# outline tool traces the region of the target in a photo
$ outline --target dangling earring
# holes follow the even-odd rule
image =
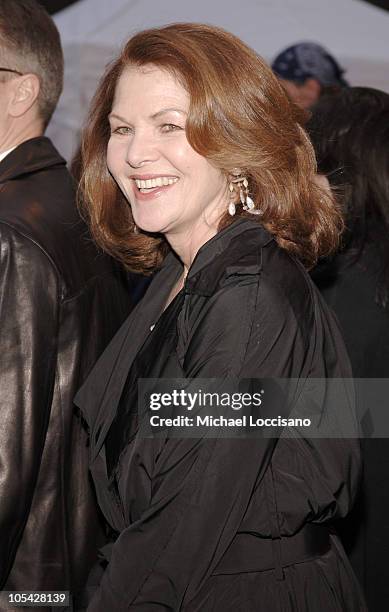
[[[139,232],[139,230],[136,224],[134,222],[133,232],[134,234],[138,234]]]
[[[249,195],[248,184],[248,180],[246,176],[242,176],[242,172],[240,168],[234,168],[231,173],[234,178],[231,179],[229,183],[229,189],[231,198],[238,187],[239,191],[239,198],[244,210],[252,214],[262,214],[262,211],[260,209],[256,209],[253,201]],[[236,207],[233,201],[229,205],[229,213],[232,217],[236,211]]]
[[[236,212],[236,206],[234,201],[235,195],[235,191],[233,183],[230,180],[229,184],[230,198],[230,202],[228,207],[228,211],[230,215],[230,216],[234,216]]]

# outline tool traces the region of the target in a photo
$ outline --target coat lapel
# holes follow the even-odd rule
[[[116,412],[129,371],[134,359],[150,332],[150,327],[154,324],[161,314],[172,287],[181,274],[182,266],[171,253],[166,258],[162,268],[150,286],[144,297],[118,332],[93,369],[87,380],[78,392],[74,400],[75,404],[80,407],[90,430],[91,461],[95,458],[100,450]]]
[[[45,137],[36,137],[20,144],[3,159],[0,163],[0,184],[25,174],[30,174],[48,167],[59,165],[66,165],[65,161],[59,154],[49,139]]]

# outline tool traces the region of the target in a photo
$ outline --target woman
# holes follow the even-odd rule
[[[141,400],[138,416],[137,379],[171,379],[225,380],[250,379],[285,378],[301,381],[348,375],[347,359],[336,326],[299,261],[310,267],[319,255],[337,244],[339,218],[331,202],[315,183],[315,158],[298,113],[265,63],[235,36],[213,27],[195,24],[178,24],[139,33],[131,39],[103,78],[95,98],[83,145],[83,201],[96,239],[109,252],[120,258],[132,271],[153,272],[159,269],[146,295],[110,345],[76,398],[90,429],[92,471],[101,508],[117,537],[104,551],[106,569],[88,610],[181,610],[194,611],[263,610],[340,611],[365,609],[354,578],[337,539],[329,535],[328,522],[347,513],[356,489],[360,464],[356,440],[306,440],[296,432],[295,438],[222,439],[214,430],[198,437],[176,437],[170,429],[153,439],[142,436],[141,426],[150,415]],[[318,404],[311,399],[310,410],[318,412]]]
[[[315,107],[308,127],[317,154],[319,170],[322,175],[327,175],[331,185],[337,192],[344,209],[347,231],[344,236],[342,250],[333,258],[320,264],[314,271],[314,278],[327,302],[333,307],[339,320],[351,360],[354,376],[360,379],[389,379],[389,94],[369,88],[356,87],[345,90],[330,98],[323,98]],[[342,537],[350,552],[353,566],[364,587],[370,611],[386,610],[389,599],[389,586],[386,566],[389,553],[389,494],[387,483],[389,464],[389,451],[387,421],[387,398],[376,391],[379,387],[376,382],[361,381],[360,397],[365,398],[364,407],[367,411],[363,418],[367,439],[363,442],[364,478],[360,496],[353,512],[340,527]]]

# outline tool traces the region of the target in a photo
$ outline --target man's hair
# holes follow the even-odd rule
[[[23,74],[32,73],[38,77],[40,82],[40,91],[38,99],[39,115],[46,127],[55,109],[62,91],[64,62],[59,33],[54,22],[44,8],[34,0],[0,0],[0,54],[2,66],[19,71]]]

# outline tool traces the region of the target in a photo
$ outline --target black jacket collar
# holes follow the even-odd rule
[[[219,232],[200,248],[189,271],[185,288],[186,293],[195,293],[200,295],[209,296],[215,292],[221,278],[229,269],[237,271],[241,264],[247,273],[248,269],[252,268],[254,273],[258,272],[261,266],[261,248],[270,242],[273,238],[257,221],[245,218],[237,218],[233,223]],[[170,253],[166,258],[163,266],[174,267],[178,276],[182,269],[182,264],[174,254]],[[207,268],[207,274],[202,274],[203,268]],[[245,234],[243,243],[239,236]]]
[[[0,183],[14,179],[24,174],[30,174],[52,166],[62,165],[66,165],[66,161],[59,154],[51,142],[47,137],[36,137],[20,144],[0,162]]]

